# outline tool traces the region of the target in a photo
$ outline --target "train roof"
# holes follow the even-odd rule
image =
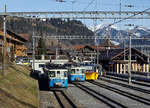
[[[46,63],[45,68],[50,69],[68,69],[66,67],[60,64],[56,64]]]
[[[72,66],[71,69],[85,69],[85,67],[81,66]]]
[[[81,66],[95,66],[95,64],[81,64]]]

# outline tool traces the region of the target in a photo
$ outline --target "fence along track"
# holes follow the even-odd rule
[[[73,100],[71,96],[65,91],[53,91],[54,94],[58,102],[62,108],[82,108],[84,107],[80,105],[80,104]]]
[[[146,105],[150,105],[150,99],[147,99],[140,96],[138,96],[134,94],[127,92],[124,91],[110,86],[108,86],[104,84],[94,81],[93,82],[89,81],[91,83],[98,86],[106,89],[117,93],[124,96],[139,102],[145,104]]]
[[[74,83],[75,86],[82,90],[86,93],[90,95],[96,99],[97,100],[104,103],[105,104],[109,107],[114,108],[127,108],[127,107],[116,101],[112,99],[111,99],[108,97],[92,89],[88,87],[83,85],[83,84],[78,83]]]

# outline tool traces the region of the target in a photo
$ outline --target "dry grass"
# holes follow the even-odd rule
[[[0,73],[0,108],[37,108],[38,106],[37,88],[37,81],[31,78],[29,74],[30,74],[30,68],[28,67],[23,66],[11,65],[7,70],[7,76],[3,77],[2,77]],[[1,74],[1,70],[0,72]]]

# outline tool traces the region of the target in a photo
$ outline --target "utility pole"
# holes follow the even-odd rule
[[[131,76],[132,78],[131,73],[131,64],[132,54],[131,56],[132,52],[131,51],[132,45],[131,41],[132,43],[132,33],[133,35],[132,31],[129,31],[129,62],[128,75],[128,83],[131,84],[132,83],[131,80]],[[135,25],[133,24],[127,24],[124,26],[130,26],[130,27]]]
[[[32,62],[33,71],[34,73],[35,67],[35,42],[34,31],[33,33],[32,39],[33,43],[33,48],[32,57],[33,61]]]
[[[6,40],[6,19],[7,15],[6,10],[6,4],[4,7],[3,23],[3,30],[4,34],[3,39],[3,52],[2,65],[2,75],[5,76],[6,76],[5,66],[6,62],[5,59],[6,61],[6,46],[7,48],[6,43],[7,45]]]
[[[132,78],[131,73],[131,58],[132,60],[131,56],[131,52],[132,54],[131,49],[131,45],[132,35],[133,34],[129,33],[129,73],[128,71],[129,78],[129,82],[127,83],[131,84],[132,83],[131,80],[131,76]]]
[[[93,20],[94,26],[94,31],[95,43],[97,52],[96,50],[97,55],[96,53],[96,58],[94,59],[97,59],[96,65],[97,64],[98,66],[98,40],[97,39],[96,32],[97,20],[95,19]]]
[[[132,31],[130,32],[129,33],[129,66],[128,70],[129,68],[128,75],[129,79],[128,77],[128,83],[131,84],[132,84],[131,79],[132,81],[131,77],[132,79],[131,71],[132,67],[131,69],[132,65],[131,67],[132,63],[131,65],[132,54],[131,56],[132,52],[131,51],[132,45],[131,41],[132,43],[132,33],[133,35]],[[125,7],[129,7],[130,8],[135,6],[132,5],[125,5]],[[130,26],[130,27],[135,25],[133,24],[128,24],[125,26]]]

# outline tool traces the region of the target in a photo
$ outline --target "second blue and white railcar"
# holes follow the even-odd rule
[[[71,67],[68,72],[68,78],[69,82],[83,81],[85,81],[85,69],[84,68],[79,66],[80,67]]]

